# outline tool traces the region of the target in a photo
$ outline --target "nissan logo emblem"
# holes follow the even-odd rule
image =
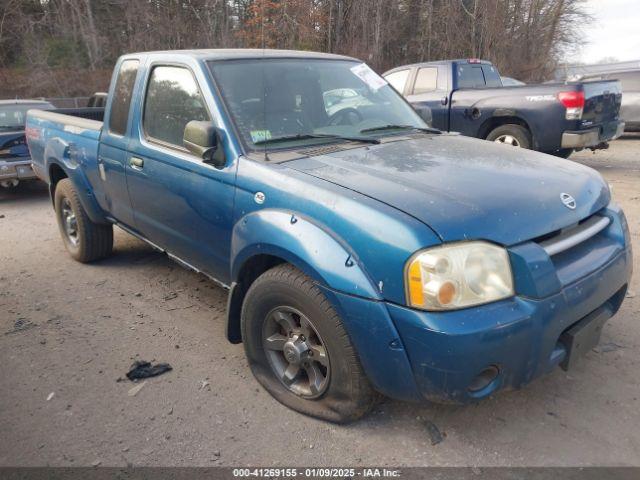
[[[566,193],[561,193],[560,196],[562,203],[568,208],[572,210],[576,209],[576,200],[570,194]]]

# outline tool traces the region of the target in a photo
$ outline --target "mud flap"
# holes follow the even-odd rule
[[[608,319],[612,317],[613,313],[611,309],[607,304],[588,315],[564,332],[560,337],[560,341],[566,348],[566,355],[560,366],[566,371],[573,367],[580,358],[596,346],[599,342],[603,326]]]

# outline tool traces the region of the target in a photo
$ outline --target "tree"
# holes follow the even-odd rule
[[[135,0],[0,0],[0,96],[90,95],[93,90],[106,90],[112,67],[118,56],[128,52],[167,49],[247,47],[315,50],[345,54],[362,59],[379,71],[411,62],[453,58],[479,57],[493,61],[504,74],[528,81],[546,80],[564,54],[581,45],[580,29],[588,23],[583,0]]]

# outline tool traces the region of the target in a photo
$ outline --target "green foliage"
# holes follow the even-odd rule
[[[86,68],[88,65],[88,57],[86,47],[80,42],[68,37],[64,38],[50,38],[45,40],[46,62],[49,67],[59,67],[66,68],[77,67]]]

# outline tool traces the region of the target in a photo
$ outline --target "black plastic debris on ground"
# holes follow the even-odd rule
[[[435,424],[428,420],[425,422],[427,431],[429,435],[431,441],[431,445],[437,445],[443,441],[443,435]]]
[[[142,361],[135,361],[126,375],[129,380],[134,380],[147,378],[157,376],[172,370],[172,367],[167,363],[160,363],[153,365],[149,362],[141,360]]]
[[[12,330],[5,332],[5,335],[8,335],[25,331],[38,326],[39,325],[35,324],[24,318],[20,318],[14,322],[14,326]]]

